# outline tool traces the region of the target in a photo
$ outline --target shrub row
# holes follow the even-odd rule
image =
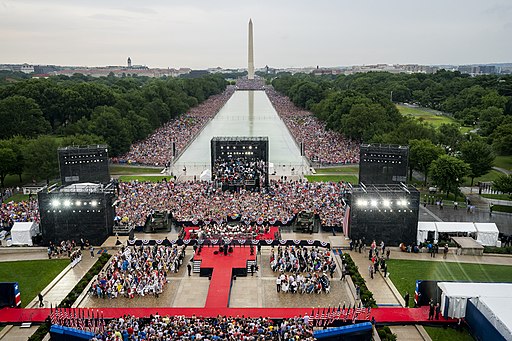
[[[501,247],[485,246],[484,249],[484,253],[504,254],[512,254],[512,246],[505,247]]]
[[[381,340],[384,341],[395,341],[397,340],[397,336],[391,332],[390,328],[387,326],[383,326],[385,327],[377,328],[377,330],[378,334]]]
[[[359,272],[357,267],[352,259],[348,253],[344,253],[344,260],[345,268],[347,272],[351,277],[354,284],[359,286],[360,290],[360,298],[363,303],[366,307],[378,307],[372,293],[367,287],[365,281]]]
[[[75,286],[71,291],[58,306],[60,308],[70,308],[76,300],[85,289],[88,284],[93,278],[94,276],[98,274],[108,261],[111,256],[107,253],[103,253],[98,259],[95,263],[89,270]],[[34,333],[28,340],[31,341],[42,341],[45,336],[49,331],[51,326],[49,319],[47,319]]]

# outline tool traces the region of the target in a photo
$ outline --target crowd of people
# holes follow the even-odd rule
[[[278,276],[276,280],[277,292],[289,293],[312,294],[314,293],[319,294],[323,292],[330,293],[330,281],[328,277],[325,273],[308,273],[304,275],[300,273],[295,276],[292,274],[287,275],[283,273]]]
[[[184,247],[172,246],[155,245],[153,246],[136,246],[122,247],[117,254],[113,256],[107,269],[99,274],[91,287],[91,294],[96,297],[113,299],[119,297],[124,297],[133,298],[137,296],[153,295],[157,297],[162,293],[164,287],[167,282],[167,274],[173,272],[177,272],[182,264],[185,256],[185,251]]]
[[[13,201],[1,203],[0,208],[0,230],[5,229],[11,229],[15,222],[30,222],[32,221],[39,222],[39,218],[38,203],[36,198],[30,198],[29,200],[21,201],[17,202]]]
[[[174,316],[161,316],[157,314],[147,319],[142,319],[127,315],[117,319],[111,320],[101,333],[96,334],[92,340],[97,341],[142,340],[271,340],[313,340],[313,328],[308,318],[297,317],[277,321],[261,317],[257,318],[220,316],[213,318]]]
[[[206,224],[190,232],[190,239],[216,239],[220,238],[241,239],[257,239],[258,236],[269,233],[270,227],[266,224],[261,226],[254,224],[237,224],[219,223],[221,224],[214,223]]]
[[[132,145],[129,152],[122,156],[112,159],[113,162],[126,163],[134,163],[146,165],[164,166],[171,161],[173,153],[173,142],[176,150],[176,156],[187,147],[187,146],[201,130],[217,113],[229,99],[234,91],[234,87],[229,87],[221,94],[212,96],[204,102],[196,107],[192,108],[186,113],[166,123],[147,138]]]
[[[315,247],[308,249],[307,247],[295,246],[285,246],[287,247],[278,246],[277,252],[273,246],[270,255],[270,266],[273,271],[282,273],[289,272],[297,274],[297,273],[310,272],[321,272],[325,273],[330,272],[332,276],[336,268],[336,264],[333,258],[331,251],[327,249],[322,249]]]
[[[266,88],[266,92],[275,109],[286,125],[297,142],[304,144],[305,155],[312,161],[324,164],[344,164],[359,163],[359,143],[345,138],[342,134],[326,129],[325,124],[313,116],[311,112],[298,108],[292,103],[288,97],[280,94],[272,88]]]
[[[223,159],[218,159],[214,164],[213,169],[212,180],[227,185],[232,185],[243,186],[248,181],[252,181],[258,186],[260,179],[265,173],[265,162],[260,160],[260,161],[251,160],[245,157],[236,157],[227,160]]]
[[[204,223],[215,222],[219,224],[227,221],[229,217],[238,219],[244,223],[273,224],[278,221],[285,224],[292,220],[298,212],[308,210],[319,214],[323,226],[341,226],[343,221],[345,205],[343,197],[348,189],[348,185],[342,182],[336,183],[310,183],[305,180],[288,181],[272,180],[269,184],[269,188],[260,192],[253,192],[242,190],[236,192],[222,191],[208,182],[192,181],[176,183],[172,182],[141,182],[135,181],[119,183],[119,200],[116,210],[117,219],[123,220],[137,226],[143,226],[147,216],[155,211],[170,212],[177,221],[183,222]]]

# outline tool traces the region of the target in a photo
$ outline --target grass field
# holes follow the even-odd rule
[[[512,206],[500,205],[494,205],[493,207],[493,211],[498,212],[512,213]]]
[[[359,172],[359,166],[340,166],[342,167],[324,168],[315,168],[317,174],[326,174],[341,173],[345,174],[350,173],[358,174]]]
[[[500,172],[495,170],[491,170],[486,174],[478,178],[475,178],[473,182],[474,186],[480,182],[489,182],[493,181],[503,174],[503,173]],[[469,186],[471,183],[471,179],[466,177],[465,177],[463,182],[463,186]]]
[[[2,282],[18,282],[21,294],[22,303],[22,307],[24,307],[62,271],[69,263],[69,259],[59,259],[55,260],[36,260],[26,261],[0,262],[0,278]]]
[[[164,168],[156,168],[144,167],[132,166],[114,165],[110,165],[109,168],[111,175],[121,175],[142,174],[155,174],[160,173],[160,171]]]
[[[512,156],[496,156],[495,163],[494,161],[494,166],[512,171]]]
[[[143,181],[157,182],[162,180],[165,179],[169,180],[171,178],[168,176],[149,176],[128,175],[124,176],[120,176],[118,180],[127,182],[130,181],[137,180],[142,182]]]
[[[14,202],[27,201],[29,199],[29,195],[24,195],[26,194],[18,193],[20,194],[15,194],[7,199],[7,202],[14,201]]]
[[[465,328],[461,330],[457,330],[453,328],[449,327],[443,328],[445,327],[436,327],[424,326],[425,329],[433,341],[443,341],[447,340],[454,341],[472,341],[476,340],[469,334],[469,331]]]
[[[485,198],[499,200],[512,200],[512,196],[511,196],[507,194],[482,194],[481,196]]]
[[[450,262],[428,261],[400,260],[394,260],[392,259],[388,261],[388,270],[392,281],[402,296],[408,291],[412,298],[414,294],[416,280],[436,280],[459,281],[482,282],[512,282],[512,266],[498,265],[460,263]],[[414,300],[410,300],[411,307]],[[442,257],[441,253],[438,257]]]
[[[339,182],[343,181],[353,183],[351,184],[356,184],[358,181],[358,176],[354,175],[306,175],[305,178],[310,182]]]
[[[436,128],[443,124],[447,124],[454,123],[459,124],[459,122],[452,118],[448,116],[438,115],[427,110],[420,108],[415,108],[401,105],[397,104],[396,106],[400,113],[404,116],[408,116],[416,118],[428,123],[432,124]],[[468,132],[474,128],[461,126],[460,129],[461,132],[464,133]]]

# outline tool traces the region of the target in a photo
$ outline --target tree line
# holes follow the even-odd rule
[[[9,174],[21,174],[25,172],[34,178],[49,179],[56,174],[58,169],[56,149],[60,146],[105,143],[109,145],[110,156],[118,156],[128,151],[132,143],[146,138],[157,128],[202,102],[212,95],[220,93],[225,90],[227,83],[221,75],[209,75],[198,78],[184,79],[180,78],[112,77],[93,78],[77,74],[70,77],[64,76],[57,76],[46,79],[0,78],[0,159],[0,181],[3,188],[5,177]]]
[[[425,185],[429,176],[434,183],[447,193],[455,191],[462,182],[464,176],[470,177],[471,181],[487,173],[492,167],[496,154],[512,156],[512,76],[484,76],[472,77],[460,73],[441,70],[434,74],[393,74],[385,72],[374,72],[335,76],[317,76],[301,74],[280,74],[271,81],[274,88],[287,96],[299,107],[312,111],[328,128],[342,133],[347,137],[366,143],[388,143],[410,146],[410,178],[414,169],[423,172]],[[414,103],[424,107],[443,111],[460,123],[444,124],[437,128],[426,122],[401,115],[395,105],[396,102]],[[460,125],[472,126],[472,133],[461,134]]]

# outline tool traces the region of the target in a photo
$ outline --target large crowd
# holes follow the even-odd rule
[[[162,293],[164,287],[167,282],[167,274],[173,272],[177,272],[182,264],[185,256],[185,252],[184,247],[156,245],[152,246],[135,246],[123,247],[117,254],[113,256],[107,269],[99,274],[91,287],[91,294],[96,297],[113,299],[119,297],[124,297],[133,298],[137,296],[153,295],[157,297]]]
[[[215,318],[211,318],[176,316],[161,316],[157,314],[149,319],[141,319],[128,315],[111,321],[104,329],[102,333],[98,333],[92,340],[97,341],[140,340],[247,340],[282,340],[286,341],[297,340],[313,340],[313,328],[309,321],[308,317],[298,317],[276,321],[262,317],[256,318],[219,316]]]
[[[201,226],[190,233],[190,239],[217,239],[221,238],[240,239],[255,239],[259,236],[270,232],[270,229],[268,225],[260,226],[256,224],[243,224],[239,223],[237,224],[219,223],[221,224],[211,223],[210,224]]]
[[[5,202],[0,205],[0,231],[4,228],[9,229],[13,226],[15,222],[29,222],[33,221],[38,222],[39,220],[39,215],[37,199],[35,198],[30,198],[29,200],[17,202],[13,201]]]
[[[359,163],[359,144],[355,141],[345,138],[342,134],[326,129],[325,124],[318,120],[311,112],[298,108],[292,103],[288,97],[280,94],[272,88],[266,88],[266,92],[271,102],[297,142],[303,143],[305,154],[309,160],[323,164],[344,164]]]
[[[268,188],[260,192],[253,192],[242,190],[236,192],[222,191],[208,182],[192,181],[178,183],[172,182],[120,182],[119,187],[119,201],[116,211],[117,219],[127,221],[131,224],[138,226],[143,226],[147,216],[154,211],[171,212],[175,220],[182,222],[193,222],[194,224],[214,222],[220,224],[234,218],[246,223],[266,223],[273,224],[278,221],[283,224],[290,222],[298,212],[307,210],[319,214],[323,226],[341,226],[343,221],[345,205],[343,197],[348,188],[346,183],[310,183],[305,180],[289,181],[271,180]]]
[[[219,159],[214,163],[213,170],[212,179],[226,185],[232,185],[243,186],[248,181],[254,181],[255,184],[259,184],[260,179],[265,173],[265,162],[252,160],[244,157],[236,157],[227,160]]]
[[[310,272],[326,272],[334,273],[336,266],[331,251],[327,249],[319,249],[318,247],[314,247],[309,250],[307,247],[295,246],[288,246],[284,247],[279,246],[276,251],[273,247],[270,255],[270,266],[274,272],[289,272],[297,274],[297,273]]]
[[[113,162],[126,163],[134,163],[146,165],[164,166],[172,161],[173,149],[173,142],[176,150],[176,156],[187,147],[187,146],[201,130],[217,113],[229,99],[234,91],[234,87],[229,87],[221,94],[212,96],[204,102],[196,107],[192,108],[186,113],[166,123],[147,138],[132,145],[129,152],[122,156],[112,159]]]

